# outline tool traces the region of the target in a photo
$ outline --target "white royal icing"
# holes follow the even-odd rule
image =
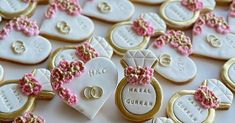
[[[28,7],[30,3],[26,2],[23,2],[23,0],[1,0],[0,9],[0,14],[2,10],[2,12],[15,13],[23,11],[28,8]]]
[[[7,84],[0,87],[0,113],[9,113],[14,112],[22,108],[26,103],[28,99],[28,97],[22,94],[18,85],[19,84]]]
[[[172,119],[164,117],[160,117],[156,118],[156,120],[152,123],[174,123]]]
[[[0,41],[0,47],[1,51],[0,54],[0,58],[5,59],[16,62],[26,64],[35,64],[40,62],[46,59],[50,54],[52,47],[51,48],[51,43],[46,39],[40,36],[29,36],[31,37],[26,36],[21,32],[20,32],[13,30],[12,30],[7,37],[1,40]],[[19,41],[24,43],[25,51],[24,53],[20,54],[14,53],[12,46],[13,42],[17,42],[15,41]]]
[[[83,74],[79,77],[75,77],[71,82],[65,84],[64,86],[67,88],[71,89],[72,92],[76,94],[79,100],[77,104],[73,106],[72,107],[79,111],[89,118],[89,119],[93,119],[103,105],[106,101],[111,95],[114,91],[116,87],[118,79],[118,73],[116,68],[112,61],[106,58],[102,57],[92,59],[85,64],[85,70]],[[98,99],[94,99],[88,100],[83,97],[83,91],[86,87],[90,87],[91,86],[97,86],[103,89],[103,95]]]
[[[203,1],[203,8],[208,8],[212,10],[214,10],[214,9],[216,5],[216,1],[214,0],[201,0],[202,3]]]
[[[164,2],[166,0],[132,0],[134,3],[135,1],[140,2],[152,4],[158,4]]]
[[[209,113],[208,109],[203,108],[194,98],[194,95],[186,95],[179,97],[174,103],[173,108],[173,112],[177,119],[183,123],[201,123],[205,120],[206,120]]]
[[[193,40],[193,53],[196,54],[209,57],[220,59],[229,59],[235,57],[235,34],[230,33],[226,34],[221,34],[216,32],[214,29],[204,25],[202,28],[202,30],[201,34],[197,35],[193,35],[192,42]],[[207,41],[207,36],[210,35],[214,35],[218,38],[218,42],[219,40],[221,44],[221,47],[216,48],[210,45]]]
[[[133,15],[135,10],[134,6],[130,1],[126,0],[94,0],[90,1],[86,1],[86,2],[83,8],[83,12],[82,13],[88,16],[89,16],[101,19],[107,21],[114,22],[118,22],[128,20]],[[102,2],[106,2],[111,8],[111,10],[109,12],[105,13],[103,13],[99,10],[98,5],[102,3]]]
[[[235,82],[235,64],[234,63],[229,67],[228,74],[228,75],[230,79],[234,84]]]
[[[139,115],[148,113],[150,111],[154,108],[155,104],[157,99],[156,94],[154,87],[150,84],[144,86],[140,85],[133,85],[129,83],[127,83],[123,89],[122,94],[122,100],[125,107],[130,113]]]
[[[71,16],[62,11],[57,11],[55,15],[55,16],[50,19],[44,19],[40,28],[40,32],[41,34],[45,34],[53,36],[64,39],[70,41],[74,41],[78,42],[82,40],[84,40],[90,37],[94,31],[94,23],[88,17],[81,15],[75,16]],[[64,34],[60,33],[56,27],[57,27],[57,23],[62,22],[62,21],[66,22],[69,26],[71,29],[69,33],[68,34]]]
[[[228,21],[230,28],[231,33],[235,33],[235,17],[232,17],[228,15]]]
[[[34,74],[35,78],[39,81],[42,86],[42,90],[51,91],[53,91],[51,84],[50,78],[51,74],[50,71],[44,68],[39,68],[41,69],[36,69],[34,70]]]
[[[168,66],[162,66],[159,62],[155,68],[155,72],[156,71],[161,75],[166,78],[177,83],[184,82],[188,81],[195,77],[197,72],[197,68],[196,65],[192,59],[187,56],[184,56],[180,54],[173,48],[168,45],[166,45],[161,48],[157,48],[153,45],[155,44],[153,42],[149,47],[148,49],[152,51],[158,58],[162,55],[165,54],[169,54],[171,57],[171,64]]]
[[[4,70],[2,66],[0,64],[0,81],[2,81],[4,76]]]

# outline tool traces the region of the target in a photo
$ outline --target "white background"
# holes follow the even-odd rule
[[[107,101],[98,113],[96,117],[92,120],[88,119],[80,113],[73,109],[68,106],[64,103],[57,97],[50,101],[38,101],[34,111],[35,114],[45,117],[47,123],[129,123],[121,115],[115,104],[114,97],[114,93]],[[203,80],[213,78],[220,79],[220,74],[221,68],[226,61],[221,61],[213,59],[204,58],[195,56],[190,57],[195,61],[198,69],[198,73],[193,81],[185,85],[176,85],[158,75],[155,76],[161,84],[163,90],[164,96],[164,100],[160,112],[155,116],[166,116],[166,106],[169,99],[174,93],[180,90],[187,89],[191,90],[196,88],[200,85]],[[47,67],[48,65],[48,61],[44,61],[43,63],[33,66],[20,65],[18,64],[2,61],[0,63],[5,69],[5,80],[15,79],[19,79],[26,73],[30,73],[34,68]],[[228,111],[216,111],[215,123],[230,123],[234,122],[235,106],[234,104]],[[152,6],[139,4],[135,4],[136,10],[135,15],[134,13],[133,19],[137,17],[142,13],[147,12],[159,12],[159,6]],[[95,35],[103,36],[105,37],[108,30],[112,25],[112,24],[100,21],[94,20],[96,30],[95,31]],[[112,59],[116,65],[119,72],[119,80],[123,78],[123,70],[119,62],[120,56],[114,55]],[[39,23],[40,23],[43,16],[45,10],[45,6],[39,6],[33,18],[36,18]],[[53,46],[53,50],[59,47],[66,45],[77,45],[75,44],[65,43],[57,41],[51,41]],[[222,8],[217,8],[216,13],[225,17],[227,16],[227,6]],[[189,35],[191,33],[186,33]]]

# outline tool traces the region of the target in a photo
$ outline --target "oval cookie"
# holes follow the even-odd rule
[[[135,9],[134,5],[129,1],[127,0],[97,0],[93,1],[86,1],[83,7],[83,11],[82,13],[88,16],[92,17],[106,21],[110,22],[114,22],[114,23],[128,20],[131,18],[134,13]],[[123,14],[124,13],[126,14]]]
[[[4,18],[9,19],[13,19],[13,18],[21,16],[21,15],[30,16],[36,8],[37,2],[32,2],[34,1],[29,0],[29,2],[24,2],[24,0],[2,0],[0,6],[0,16],[2,16]]]
[[[233,90],[231,91],[235,92],[235,77],[234,79],[235,71],[235,59],[233,58],[231,59],[225,63],[221,72],[221,77],[225,85],[231,89],[229,90]]]

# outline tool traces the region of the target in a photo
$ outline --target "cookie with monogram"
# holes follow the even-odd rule
[[[130,0],[133,2],[141,3],[153,5],[158,4],[160,4],[166,1],[167,0]]]
[[[158,118],[154,118],[152,121],[152,123],[173,123],[175,122],[171,119],[166,117],[156,117]]]
[[[149,21],[149,24],[150,22],[154,30],[154,34],[151,36],[157,36],[161,34],[165,33],[166,29],[166,24],[164,20],[156,13],[150,12],[146,13],[142,14],[141,13],[140,18],[143,18],[147,21]]]
[[[118,108],[122,114],[126,119],[131,121],[138,122],[146,121],[153,118],[155,115],[160,109],[162,102],[163,96],[161,87],[158,81],[153,77],[156,58],[154,54],[149,50],[129,50],[122,59],[121,61],[122,65],[124,68],[124,77],[120,82],[116,90],[115,101]]]
[[[36,0],[2,0],[0,6],[0,16],[1,16],[6,19],[12,19],[16,17],[18,17],[22,15],[29,16],[31,16],[33,12],[36,8],[37,3]]]
[[[150,37],[154,35],[155,31],[152,23],[143,17],[142,16],[137,19],[133,21],[123,22],[116,24],[111,28],[108,34],[108,39],[110,44],[113,48],[115,53],[119,55],[123,55],[129,50],[140,50],[146,48],[147,45],[150,39]]]
[[[230,32],[230,26],[225,20],[223,17],[219,17],[212,13],[206,13],[208,14],[201,15],[197,21],[194,25],[193,30],[193,34],[192,38],[193,42],[193,54],[198,54],[196,55],[204,56],[217,59],[222,59],[226,60],[235,57],[235,49],[234,51],[235,45],[235,35]]]
[[[2,81],[4,77],[4,70],[2,66],[0,64],[0,81]]]
[[[42,37],[38,35],[39,33],[39,28],[35,20],[30,19],[24,16],[21,16],[17,18],[12,20],[11,20],[5,24],[5,25],[0,31],[0,58],[9,61],[11,61],[24,64],[36,64],[41,62],[47,58],[50,54],[51,50],[52,49],[51,44],[47,39]]]
[[[230,29],[231,33],[235,34],[235,0],[230,6],[228,15],[227,19],[228,17],[228,24],[230,25]]]
[[[94,31],[94,24],[92,20],[87,17],[83,15],[81,15],[81,8],[79,4],[76,0],[52,0],[49,5],[48,10],[46,11],[44,20],[42,22],[40,29],[40,35],[42,35],[45,37],[57,40],[68,42],[80,42],[90,38],[92,35]]]
[[[103,105],[112,94],[116,87],[118,79],[118,72],[115,65],[110,59],[103,57],[98,57],[92,59],[85,63],[81,60],[75,61],[70,62],[65,60],[61,61],[56,68],[52,69],[52,85],[54,90],[59,96],[63,101],[71,107],[77,110],[83,114],[90,119],[93,119]]]
[[[233,58],[231,59],[225,63],[222,69],[221,73],[221,77],[224,83],[231,91],[235,92],[235,76],[234,78],[235,72],[235,58]]]
[[[134,5],[128,0],[89,0],[91,1],[87,0],[89,1],[85,1],[83,8],[83,9],[82,13],[85,15],[102,20],[110,22],[114,22],[115,23],[117,22],[126,21],[130,19],[134,13],[135,9]],[[126,14],[123,14],[124,13]]]
[[[185,83],[190,81],[191,80],[195,77],[197,72],[197,68],[194,62],[189,56],[192,52],[192,43],[190,37],[187,36],[181,31],[168,30],[165,34],[161,35],[152,42],[148,48],[150,50],[154,53],[157,58],[157,64],[155,68],[154,68],[156,72],[165,78],[177,84],[185,84]]]
[[[26,112],[31,112],[33,109],[35,105],[36,100],[39,99],[48,100],[53,98],[54,96],[50,81],[50,71],[46,69],[42,68],[38,69],[35,69],[32,73],[26,74],[20,79],[18,80],[7,80],[0,83],[0,120],[3,121],[10,121],[21,115]]]
[[[65,60],[70,62],[74,61],[81,60],[84,62],[86,62],[93,58],[98,57],[105,57],[111,59],[111,58],[113,54],[113,50],[111,46],[108,43],[105,38],[98,36],[94,36],[96,37],[93,37],[87,41],[77,46],[64,46],[66,47],[59,48],[53,52],[50,58],[49,67],[52,68],[53,68],[59,65],[60,61]]]

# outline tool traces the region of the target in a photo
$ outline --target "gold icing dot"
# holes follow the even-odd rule
[[[97,6],[99,11],[103,13],[107,13],[111,12],[112,8],[111,9],[111,5],[106,2],[102,2],[97,5],[99,6]]]
[[[24,42],[20,41],[16,41],[12,43],[11,47],[14,53],[19,54],[23,54],[26,50],[26,48]]]
[[[222,42],[218,40],[220,39],[216,38],[218,37],[214,35],[207,35],[206,41],[207,39],[207,41],[212,47],[219,48],[222,46]]]
[[[170,55],[169,54],[165,54],[165,53],[161,55],[160,54],[159,61],[160,65],[164,67],[166,67],[170,66],[170,65],[172,61],[172,59]]]
[[[95,86],[91,86],[93,87],[86,87],[83,92],[84,97],[89,100],[92,99],[98,99],[102,97],[103,93],[103,89],[101,87]]]
[[[71,30],[70,25],[64,21],[61,21],[57,23],[56,27],[59,32],[63,34],[69,34],[69,33]]]

